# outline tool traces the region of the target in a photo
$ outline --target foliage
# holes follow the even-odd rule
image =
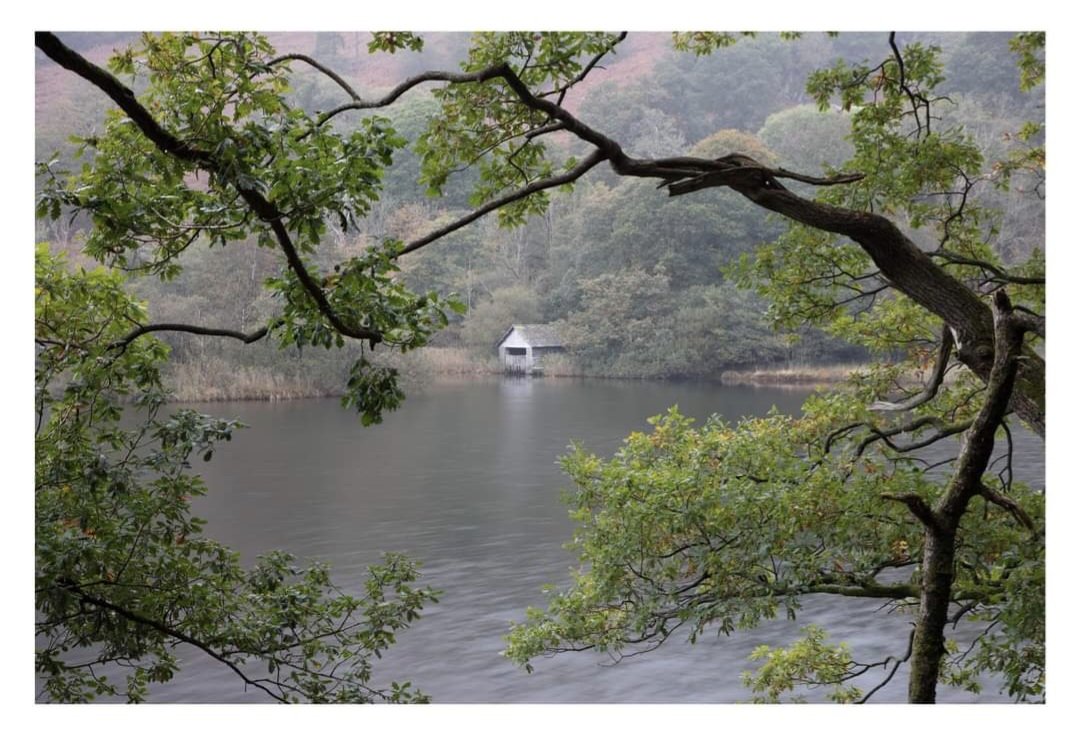
[[[411,32],[376,32],[372,34],[372,39],[368,46],[369,52],[382,51],[394,53],[398,50],[405,49],[420,52],[423,48],[423,41],[421,37]]]
[[[489,301],[482,301],[470,312],[470,316],[461,331],[461,338],[464,343],[480,352],[491,353],[496,343],[505,333],[509,326],[516,324],[528,324],[540,322],[540,311],[539,296],[528,287],[517,285],[494,290]]]
[[[125,295],[123,278],[113,270],[72,271],[43,245],[37,251],[36,292],[36,451],[35,458],[37,651],[35,664],[45,696],[52,701],[81,702],[100,696],[121,696],[132,702],[145,700],[151,684],[168,682],[183,664],[173,649],[178,641],[193,645],[235,671],[245,682],[282,701],[425,701],[425,695],[405,684],[382,690],[371,685],[372,663],[435,597],[429,588],[416,587],[416,565],[395,554],[370,568],[362,595],[356,596],[334,585],[324,564],[298,568],[289,555],[275,551],[246,568],[235,553],[202,534],[203,521],[191,515],[191,500],[207,491],[191,465],[211,459],[218,443],[229,440],[239,424],[184,409],[168,414],[158,368],[168,355],[164,344],[148,337],[125,343],[130,324],[143,318],[143,308]]]
[[[622,269],[579,282],[581,307],[564,320],[562,333],[576,360],[589,372],[628,377],[711,377],[726,367],[773,362],[784,354],[782,340],[758,318],[759,308],[751,295],[728,284],[713,286],[693,286],[680,292],[671,288],[667,272],[660,265],[652,274],[640,269]]]
[[[744,684],[759,696],[753,698],[753,703],[778,703],[782,694],[799,686],[816,687],[830,683],[834,687],[827,697],[837,703],[848,703],[859,699],[863,693],[856,686],[844,686],[843,682],[852,675],[855,666],[845,644],[832,646],[825,643],[826,635],[818,626],[809,625],[804,628],[804,637],[786,649],[774,649],[765,645],[757,647],[750,656],[750,661],[764,661],[755,672],[743,674]],[[798,698],[792,701],[805,701]]]
[[[781,614],[796,616],[802,594],[819,593],[876,598],[901,608],[917,598],[916,573],[891,581],[892,572],[914,569],[922,550],[918,522],[898,504],[880,501],[895,486],[929,499],[940,491],[940,479],[878,442],[858,456],[855,445],[840,452],[824,450],[828,435],[864,415],[864,406],[856,396],[820,396],[806,405],[803,419],[774,415],[730,425],[713,417],[698,429],[675,409],[651,420],[652,432],[631,434],[614,457],[604,460],[577,446],[562,462],[576,489],[566,498],[577,526],[571,546],[581,565],[569,590],[550,594],[546,610],[530,609],[527,622],[512,629],[505,655],[524,665],[541,654],[592,648],[619,656],[653,649],[678,633],[693,641],[711,630],[723,636]],[[1028,616],[1022,629],[1044,618],[1005,592],[1017,561],[1032,571],[1041,568],[1026,547],[1038,545],[1002,509],[984,505],[984,520],[964,528],[956,598],[985,601],[979,613],[993,622],[1015,614]],[[844,672],[850,662],[840,649],[821,649],[819,633],[786,652],[768,652],[773,665],[747,678],[754,688],[775,697],[795,682],[837,683],[836,667]],[[1004,640],[987,636],[976,660],[955,656],[954,668],[970,672],[1003,671],[1013,694],[1038,695],[1044,686],[1035,649],[1024,643],[1022,655],[1000,655]],[[1015,486],[1012,496],[1043,525],[1043,497]],[[850,689],[835,692],[843,700],[856,696]]]
[[[1046,32],[1040,31],[1038,32],[1024,32],[1016,34],[1010,42],[1010,49],[1019,56],[1018,67],[1021,74],[1021,90],[1029,91],[1043,83],[1045,78],[1045,67],[1044,52],[1046,41]]]
[[[758,134],[761,141],[772,150],[783,166],[796,171],[811,172],[836,170],[851,157],[853,150],[847,139],[850,132],[850,116],[830,111],[821,111],[808,105],[799,105],[769,115]]]

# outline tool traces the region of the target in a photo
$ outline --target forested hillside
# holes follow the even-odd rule
[[[517,229],[502,229],[493,214],[400,261],[402,276],[412,290],[456,293],[469,309],[418,354],[388,357],[407,374],[492,370],[495,343],[511,323],[554,322],[571,350],[555,369],[568,373],[636,377],[718,377],[725,368],[862,360],[866,353],[811,327],[789,332],[774,323],[765,297],[738,286],[738,257],[782,234],[783,224],[727,189],[673,199],[649,181],[618,177],[600,167]],[[818,109],[805,90],[808,72],[842,58],[854,63],[879,53],[887,34],[808,34],[793,42],[765,33],[708,56],[673,52],[668,34],[634,34],[566,99],[564,105],[637,156],[749,154],[759,161],[810,174],[840,170],[853,151],[847,139],[855,112]],[[483,175],[481,166],[451,172],[439,196],[431,196],[419,159],[437,103],[430,88],[415,89],[384,113],[408,143],[386,171],[381,196],[363,220],[331,229],[318,256],[320,266],[338,262],[390,237],[407,241],[421,236],[470,209],[469,196]],[[183,271],[174,279],[140,278],[133,283],[155,320],[222,325],[244,332],[266,322],[277,306],[261,284],[279,270],[281,254],[244,242],[209,245],[194,241],[182,256]],[[172,383],[180,397],[283,397],[337,392],[355,355],[232,343],[188,334],[165,336],[173,348]],[[1025,121],[1043,116],[1043,92],[1022,94],[1005,34],[949,33],[909,38],[941,45],[947,80],[933,114],[964,124],[991,160],[1006,158]],[[270,33],[278,53],[306,53],[340,72],[363,98],[377,96],[422,69],[456,69],[467,52],[468,34],[431,34],[422,53],[368,54],[366,33]],[[67,140],[72,131],[89,137],[102,125],[106,99],[73,74],[38,64],[36,156],[59,169],[79,164],[80,146]],[[1009,199],[999,218],[995,245],[1006,263],[1024,259],[1043,241],[1043,199],[1030,196]],[[299,65],[289,94],[309,112],[328,110],[343,102],[341,89],[326,76]],[[136,37],[116,32],[65,35],[73,47],[100,62]],[[38,239],[75,254],[86,223],[78,219],[39,223]],[[543,139],[571,153],[580,143],[556,133]],[[988,186],[977,193],[990,205],[1004,201]],[[342,131],[361,124],[362,115],[337,120]]]

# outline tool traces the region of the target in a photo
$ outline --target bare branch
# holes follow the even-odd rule
[[[946,424],[939,418],[935,416],[923,416],[902,425],[886,429],[874,426],[868,426],[870,435],[863,440],[856,450],[856,455],[860,456],[873,443],[881,440],[894,451],[901,453],[905,453],[927,446],[947,437],[960,433],[966,430],[972,425],[972,421],[964,421],[951,424]],[[931,426],[937,429],[936,433],[927,438],[904,445],[898,445],[891,441],[892,437],[920,429],[926,426]]]
[[[852,173],[838,174],[828,177],[816,177],[798,173],[782,168],[776,168],[774,169],[768,169],[771,175],[777,178],[781,178],[790,179],[805,183],[821,186],[829,186],[854,183],[865,178],[864,174],[858,173]]]
[[[668,188],[670,196],[677,196],[707,188],[719,186],[728,186],[739,181],[760,181],[765,188],[784,189],[775,179],[785,178],[819,186],[828,186],[852,183],[863,179],[864,175],[859,173],[839,174],[829,177],[818,177],[797,173],[784,168],[773,168],[762,165],[753,159],[742,154],[732,154],[715,159],[714,164],[720,164],[719,169],[686,178],[669,179],[659,186]],[[659,165],[665,161],[656,161]]]
[[[401,252],[401,255],[415,251],[463,227],[490,212],[501,208],[511,203],[525,198],[540,191],[568,184],[578,179],[595,166],[607,158],[602,151],[595,151],[570,170],[560,175],[534,181],[528,185],[490,202],[460,218],[406,245]]]
[[[901,664],[909,660],[913,652],[913,642],[916,629],[914,628],[910,634],[906,653],[903,657],[895,662],[895,666],[887,676],[875,687],[867,692],[857,703],[862,704],[866,703],[873,695],[887,685],[894,676]]]
[[[911,110],[916,122],[918,135],[922,129],[922,125],[919,113],[919,106],[918,101],[919,95],[915,95],[906,83],[905,74],[905,67],[903,58],[895,41],[895,32],[889,33],[889,42],[898,65],[899,71],[899,86],[905,92],[909,99],[911,104]],[[930,133],[931,116],[926,101],[926,132]],[[919,99],[923,100],[923,96]]]
[[[560,93],[556,104],[560,107],[563,103],[566,95],[570,88],[583,81],[586,77],[599,63],[604,56],[610,52],[627,37],[628,32],[621,32],[610,44],[607,48],[600,52],[589,61],[577,76],[568,82],[559,90],[554,90]]]
[[[292,60],[298,60],[306,63],[326,75],[345,91],[354,102],[360,102],[361,98],[347,82],[335,72],[314,59],[306,55],[297,53],[293,53],[280,56],[267,62],[267,66],[272,66]]]
[[[527,131],[522,135],[529,140],[551,133],[565,129],[565,124],[561,122],[557,122]]]

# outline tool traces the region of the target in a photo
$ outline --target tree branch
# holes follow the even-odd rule
[[[884,493],[879,497],[903,503],[910,509],[911,513],[927,527],[936,530],[942,527],[934,511],[928,505],[923,498],[913,493],[901,494]]]
[[[901,664],[907,661],[911,658],[913,651],[913,642],[916,629],[915,628],[910,632],[907,650],[904,656],[895,662],[895,666],[887,676],[876,686],[865,694],[857,703],[862,704],[866,703],[874,694],[886,686],[894,676]]]
[[[558,187],[575,181],[607,157],[600,151],[595,151],[570,170],[562,174],[544,179],[537,180],[526,186],[487,203],[464,216],[408,244],[401,250],[400,255],[415,251],[463,227],[490,212],[543,190]]]
[[[992,281],[1025,285],[1046,285],[1046,278],[1042,276],[1017,276],[1009,273],[1005,270],[988,262],[964,256],[943,249],[939,249],[931,253],[932,256],[943,259],[950,263],[978,267],[992,274]]]
[[[964,421],[953,424],[944,424],[940,418],[934,416],[924,416],[915,419],[905,424],[887,429],[869,425],[870,435],[863,440],[856,450],[856,455],[860,457],[872,442],[883,440],[893,451],[904,453],[930,445],[942,439],[965,431],[972,425],[972,421]],[[893,437],[905,433],[909,433],[927,426],[933,426],[938,432],[925,439],[906,445],[898,445],[889,440]]]
[[[253,332],[246,334],[235,330],[207,327],[178,323],[158,323],[139,326],[120,339],[109,345],[109,349],[125,349],[129,344],[142,335],[155,332],[166,331],[182,332],[200,335],[226,337],[239,340],[245,344],[250,344],[260,340],[268,334],[269,328],[263,327]]]
[[[1032,518],[1014,500],[1003,495],[989,488],[985,485],[981,484],[976,492],[987,500],[1001,507],[1010,513],[1016,520],[1030,531],[1034,531],[1036,527]]]
[[[994,448],[995,434],[1009,409],[1010,400],[1017,378],[1019,360],[1025,328],[1021,320],[1014,318],[1013,308],[1005,291],[1001,290],[992,295],[995,320],[995,355],[984,402],[965,438],[955,471],[946,491],[937,504],[936,511],[952,528],[956,527],[970,499],[984,487],[981,479],[988,466]]]
[[[917,129],[919,134],[922,128],[919,112],[918,98],[907,85],[905,77],[905,67],[903,58],[897,45],[895,40],[896,32],[890,32],[888,40],[899,68],[899,86],[906,94],[910,101],[911,109],[916,121]],[[926,120],[927,126],[926,131],[930,133],[931,115],[926,106]]]
[[[942,331],[940,344],[933,372],[929,382],[921,392],[914,396],[898,403],[883,401],[877,401],[869,406],[869,410],[895,412],[907,411],[926,403],[934,398],[943,382],[946,372],[951,351],[954,343],[951,331],[945,326]]]
[[[402,82],[381,98],[374,100],[361,101],[357,98],[354,102],[344,104],[337,107],[320,115],[316,123],[319,127],[341,113],[351,110],[362,110],[383,108],[391,104],[408,91],[422,84],[429,82],[470,83],[481,83],[500,76],[503,69],[507,68],[503,63],[477,72],[469,73],[438,71],[428,71],[409,78]]]
[[[267,62],[267,66],[272,66],[292,60],[298,60],[306,63],[326,75],[345,91],[354,102],[360,102],[361,98],[347,82],[335,72],[309,56],[297,53],[293,53],[280,56]]]
[[[556,90],[559,94],[557,105],[561,106],[569,89],[583,81],[586,77],[598,64],[604,56],[610,52],[627,37],[628,32],[621,32],[611,43],[607,48],[594,56],[578,75],[564,85],[560,90]]]
[[[849,597],[856,597],[882,599],[900,600],[917,596],[918,592],[914,587],[908,584],[881,585],[873,584],[852,585],[832,584],[811,584],[797,590],[802,594],[831,594]]]

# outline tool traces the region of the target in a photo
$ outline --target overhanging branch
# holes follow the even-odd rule
[[[234,330],[219,328],[205,327],[180,323],[156,323],[139,326],[120,339],[112,343],[108,348],[123,350],[136,339],[146,334],[165,331],[187,333],[206,336],[225,337],[238,340],[247,345],[260,340],[268,334],[269,328],[263,327],[250,333],[245,333]]]
[[[401,251],[401,255],[415,251],[463,227],[488,213],[499,209],[509,204],[523,199],[538,192],[571,183],[579,178],[607,157],[600,151],[594,151],[570,170],[560,175],[534,181],[529,185],[491,201],[454,221],[406,245]]]

